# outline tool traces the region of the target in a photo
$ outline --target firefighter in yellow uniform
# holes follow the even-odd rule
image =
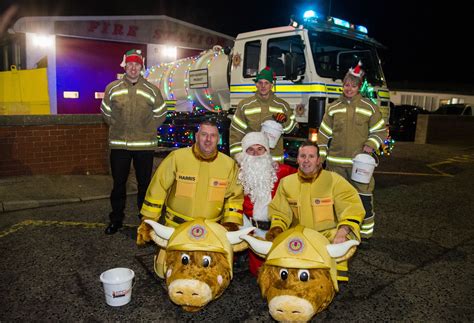
[[[373,194],[375,183],[373,176],[368,184],[355,182],[351,178],[353,159],[359,153],[372,153],[382,145],[386,136],[385,122],[378,106],[368,99],[362,97],[360,93],[364,74],[359,63],[353,70],[352,67],[343,79],[343,95],[327,108],[319,130],[318,141],[322,163],[326,159],[327,169],[338,173],[351,183],[357,190],[363,203],[366,213],[364,222],[361,227],[361,237],[367,239],[371,237],[374,229]]]
[[[238,226],[242,224],[243,188],[237,181],[238,167],[233,159],[217,151],[217,143],[219,139],[218,127],[208,120],[200,124],[199,130],[196,135],[196,142],[192,147],[179,149],[169,154],[161,163],[152,179],[147,191],[144,203],[141,210],[142,220],[137,232],[137,244],[142,245],[151,239],[149,234],[151,229],[143,220],[147,219],[158,221],[168,226],[175,227],[182,223],[198,218],[203,218],[220,223],[229,230],[238,230]],[[162,268],[165,254],[161,252],[155,268]],[[157,272],[158,276],[162,277],[163,273]]]
[[[351,239],[360,241],[360,225],[364,218],[365,211],[355,188],[341,176],[333,172],[322,170],[317,146],[313,143],[307,141],[299,148],[297,160],[299,165],[298,173],[290,175],[282,179],[275,195],[269,207],[269,215],[271,219],[271,226],[266,236],[267,240],[271,241],[282,232],[298,224],[315,230],[321,233],[332,243],[341,243]],[[348,269],[347,262],[343,261],[337,264],[338,274],[338,280],[345,281],[349,280],[346,274]]]
[[[262,123],[268,120],[274,120],[282,124],[283,128],[283,133],[290,133],[295,127],[297,123],[294,113],[287,102],[279,98],[273,93],[272,88],[274,84],[274,73],[271,68],[267,67],[259,72],[255,79],[257,92],[254,95],[239,102],[238,106],[232,120],[230,128],[230,152],[231,156],[243,151],[241,143],[243,137],[250,132],[260,132]],[[281,136],[274,149],[271,149],[271,154],[275,161],[283,162],[284,155],[283,140]]]

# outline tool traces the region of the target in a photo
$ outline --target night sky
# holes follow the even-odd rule
[[[55,16],[94,15],[165,15],[220,32],[235,37],[238,33],[258,29],[288,25],[290,14],[301,15],[308,8],[336,17],[368,27],[369,35],[388,47],[380,53],[384,63],[384,71],[390,87],[456,90],[474,94],[474,22],[474,1],[446,1],[440,4],[434,1],[416,0],[377,1],[373,0],[348,1],[344,0],[296,1],[222,1],[217,3],[213,1],[170,0],[138,1],[96,1],[84,0],[80,1],[40,0],[0,0],[1,9],[12,3],[18,4],[17,17],[41,15]]]

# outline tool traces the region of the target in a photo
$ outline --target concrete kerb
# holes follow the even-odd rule
[[[87,201],[103,199],[108,199],[110,195],[100,195],[96,196],[91,196],[74,198],[58,199],[31,200],[11,201],[6,201],[0,202],[0,213],[3,213],[35,208],[51,206],[72,203],[87,202]],[[138,192],[134,191],[132,192],[128,192],[127,195],[134,195]]]

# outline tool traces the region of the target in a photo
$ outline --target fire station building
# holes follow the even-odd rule
[[[49,100],[49,114],[80,114],[99,113],[99,107],[106,85],[120,76],[124,70],[120,66],[124,52],[133,48],[142,50],[146,59],[145,64],[146,68],[159,64],[194,55],[214,45],[232,46],[233,38],[229,36],[166,16],[123,16],[25,17],[18,19],[9,32],[11,40],[8,45],[3,45],[3,70],[10,70],[10,65],[15,65],[18,71],[47,67],[46,78]]]

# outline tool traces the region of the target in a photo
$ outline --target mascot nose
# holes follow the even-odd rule
[[[175,294],[178,294],[182,296],[188,296],[194,297],[198,296],[198,298],[200,294],[197,292],[187,288],[182,288],[184,289],[177,290],[176,289]]]
[[[273,298],[269,303],[269,307],[270,313],[273,318],[278,321],[308,321],[315,314],[315,310],[312,304],[308,301],[299,297],[286,295],[287,296],[278,296]]]
[[[287,311],[283,309],[277,309],[277,313],[278,312],[284,315],[288,313],[286,312],[293,314],[300,314],[301,312],[297,310],[291,310]]]
[[[302,313],[298,310],[295,310],[290,308],[284,309],[281,308],[277,309],[277,311],[278,312],[283,315],[288,314],[300,314]]]
[[[213,299],[212,291],[210,287],[206,283],[195,280],[183,279],[173,281],[168,287],[168,292],[170,297],[173,302],[179,305],[186,306],[194,306],[201,307],[205,305]]]

